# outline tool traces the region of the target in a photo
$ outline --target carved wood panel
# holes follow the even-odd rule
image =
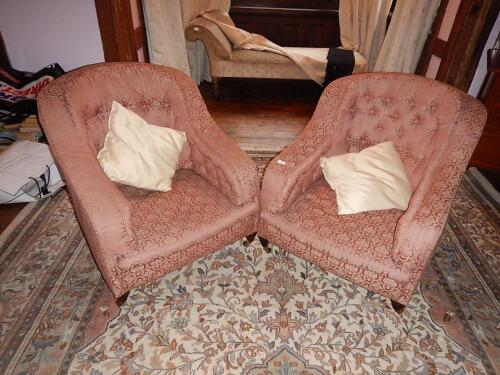
[[[230,15],[238,27],[250,32],[257,33],[282,46],[321,47],[340,46],[340,36],[338,14],[338,0],[331,1],[325,0],[306,1],[302,0],[233,0],[231,4]]]

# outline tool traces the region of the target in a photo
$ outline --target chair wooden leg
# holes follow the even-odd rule
[[[258,237],[261,244],[264,249],[270,249],[269,242],[268,240],[264,238],[259,236],[260,237]]]
[[[254,233],[250,234],[245,237],[246,238],[243,242],[243,245],[246,247],[250,245],[254,240],[257,234],[255,231]]]
[[[127,292],[123,294],[117,298],[116,298],[115,302],[118,307],[121,307],[126,301],[129,295],[129,294],[128,290]]]
[[[391,299],[391,304],[395,312],[399,313],[397,314],[402,314],[405,308],[405,305],[399,303]]]
[[[220,82],[221,78],[219,77],[212,77],[212,86],[215,98],[218,100],[220,95]]]

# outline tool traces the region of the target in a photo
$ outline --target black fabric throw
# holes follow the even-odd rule
[[[336,79],[352,74],[355,64],[354,52],[351,50],[340,49],[336,47],[330,47],[328,52],[327,61],[327,65],[325,74],[325,78],[323,84],[323,89],[331,82]]]

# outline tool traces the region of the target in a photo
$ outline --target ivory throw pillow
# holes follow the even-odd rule
[[[335,190],[336,194],[339,215],[350,214],[374,210],[381,210],[394,208],[406,210],[411,196],[411,186],[401,161],[394,147],[392,142],[385,142],[374,146],[366,148],[358,153],[350,153],[321,159],[320,164],[324,175],[331,188]]]
[[[98,154],[97,158],[106,175],[113,181],[140,188],[164,192],[171,189],[172,181],[181,152],[186,140],[186,133],[172,129],[149,124],[134,112],[113,101],[108,124],[109,129],[104,141],[104,145]]]

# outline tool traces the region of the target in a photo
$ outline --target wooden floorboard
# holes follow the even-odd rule
[[[4,231],[10,223],[16,216],[26,205],[26,203],[17,203],[15,204],[8,204],[0,205],[0,233]]]
[[[208,109],[215,121],[226,133],[237,141],[243,149],[248,150],[273,153],[278,152],[295,139],[302,130],[312,116],[316,103],[321,93],[321,88],[313,82],[266,80],[248,80],[226,79],[221,82],[219,99],[215,100],[209,83],[203,83],[200,88]]]

